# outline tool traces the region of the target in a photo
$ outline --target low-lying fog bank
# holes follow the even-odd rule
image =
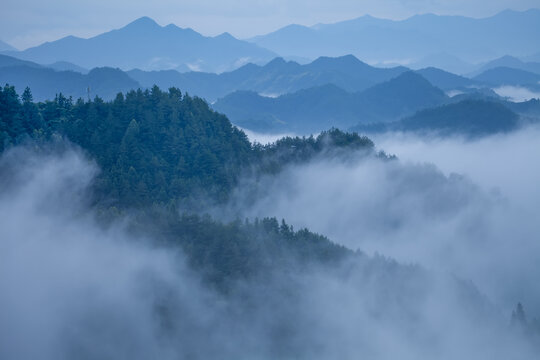
[[[540,290],[537,286],[537,266],[540,260],[540,244],[537,237],[540,232],[540,168],[537,157],[540,152],[540,131],[538,127],[530,127],[510,134],[493,136],[473,141],[457,138],[420,138],[412,135],[388,134],[373,138],[377,147],[398,156],[399,161],[382,161],[366,158],[353,162],[322,158],[304,165],[290,167],[276,177],[262,178],[256,201],[243,190],[253,185],[249,179],[238,189],[231,208],[239,209],[243,216],[257,217],[270,216],[283,217],[296,227],[307,227],[351,248],[359,248],[370,253],[378,252],[405,262],[418,263],[426,267],[451,273],[474,281],[489,297],[508,311],[520,300],[538,316],[540,313]]]
[[[535,350],[521,330],[510,325],[508,309],[499,309],[483,293],[483,287],[498,295],[527,300],[536,296],[533,280],[538,251],[527,237],[536,227],[527,215],[502,193],[495,196],[461,176],[446,177],[435,166],[368,159],[342,161],[323,159],[301,166],[292,167],[274,179],[262,179],[268,193],[241,212],[254,215],[275,213],[298,226],[307,225],[348,245],[392,255],[397,258],[427,265],[427,269],[401,264],[378,255],[336,265],[335,269],[312,268],[291,272],[277,272],[272,276],[238,283],[228,294],[221,293],[203,283],[200,275],[189,269],[179,248],[157,247],[153,240],[132,235],[124,226],[130,218],[121,219],[105,228],[99,223],[90,205],[90,188],[99,169],[82,152],[69,147],[44,153],[21,147],[9,150],[0,159],[0,356],[4,359],[217,359],[266,359],[285,358],[308,359],[406,359],[430,358],[535,359]],[[443,267],[480,283],[480,291],[471,283],[437,271]],[[520,230],[509,243],[507,235],[521,225]]]

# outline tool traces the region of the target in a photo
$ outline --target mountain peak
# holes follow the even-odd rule
[[[225,32],[221,34],[217,36],[216,37],[216,38],[221,39],[235,39],[229,32]]]
[[[0,51],[17,51],[17,49],[9,44],[1,40],[0,41]]]
[[[407,71],[390,80],[389,82],[414,82],[429,83],[424,77],[416,72],[412,71]]]
[[[265,67],[272,67],[281,65],[286,63],[286,62],[283,57],[276,57],[266,64]]]
[[[336,57],[328,57],[324,56],[320,57],[315,60],[310,64],[311,67],[318,68],[342,70],[361,67],[371,67],[360,60],[353,55],[347,55]]]
[[[521,60],[514,56],[510,55],[505,55],[495,60],[504,61],[514,61],[521,62]]]
[[[124,27],[127,28],[139,28],[141,29],[154,28],[161,27],[154,20],[149,17],[145,16],[143,16],[133,21]]]

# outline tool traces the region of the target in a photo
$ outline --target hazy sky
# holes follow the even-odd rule
[[[400,19],[419,13],[457,14],[475,17],[483,17],[492,15],[504,9],[525,10],[531,8],[540,8],[540,0],[333,0],[230,0],[226,1],[210,0],[119,0],[115,1],[105,0],[56,0],[52,1],[32,0],[2,0],[0,7],[0,39],[20,49],[32,46],[68,35],[89,37],[114,28],[118,28],[141,16],[150,16],[162,25],[173,23],[181,27],[190,27],[206,35],[214,35],[227,31],[238,37],[243,38],[265,33],[291,23],[310,25],[321,22],[333,22],[369,14],[378,17]]]

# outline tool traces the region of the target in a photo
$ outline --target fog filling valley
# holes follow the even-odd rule
[[[220,1],[106,2],[46,2],[5,0],[0,8],[0,87],[0,360],[538,360],[540,347],[540,0],[416,1]]]
[[[68,144],[44,152],[21,146],[5,151],[0,160],[0,295],[0,359],[149,359],[260,359],[283,358],[312,359],[356,359],[481,358],[485,359],[536,358],[533,346],[510,326],[510,310],[520,300],[534,316],[540,295],[535,283],[535,266],[540,258],[538,246],[538,169],[536,163],[538,129],[527,129],[522,132],[471,142],[458,139],[430,140],[394,135],[378,139],[379,147],[399,156],[401,160],[382,160],[360,154],[345,159],[321,157],[303,165],[291,166],[275,177],[262,178],[256,185],[247,177],[226,209],[245,217],[276,215],[295,225],[328,235],[331,240],[366,253],[331,270],[320,268],[271,274],[264,280],[257,278],[237,283],[227,295],[207,286],[198,274],[189,268],[180,250],[158,245],[151,239],[128,232],[129,216],[104,227],[91,207],[91,186],[99,169],[84,153]],[[255,186],[255,202],[242,190]]]
[[[306,227],[350,248],[364,251],[370,254],[381,253],[404,263],[419,264],[433,270],[447,272],[472,281],[498,305],[508,312],[519,300],[536,313],[540,314],[540,290],[537,285],[536,267],[540,258],[540,245],[537,240],[540,229],[540,188],[540,172],[537,157],[540,152],[539,127],[528,127],[517,132],[474,140],[459,138],[429,138],[399,133],[386,134],[374,137],[377,148],[397,156],[400,160],[383,162],[369,157],[347,162],[334,159],[322,158],[305,165],[291,167],[276,177],[266,177],[257,188],[256,201],[240,187],[232,207],[245,216],[276,216],[284,218],[296,227]],[[248,179],[243,187],[252,187]]]

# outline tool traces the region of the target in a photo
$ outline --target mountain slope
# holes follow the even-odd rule
[[[540,63],[536,62],[525,62],[515,57],[506,55],[500,58],[491,61],[483,65],[479,70],[473,74],[476,75],[488,70],[500,67],[504,67],[517,69],[526,71],[538,74],[540,74]]]
[[[517,129],[519,125],[519,116],[501,102],[480,100],[466,100],[458,102],[423,110],[411,116],[396,122],[381,124],[358,125],[352,129],[364,133],[377,133],[393,131],[406,132],[413,132],[432,135],[444,136],[459,135],[471,138],[493,134],[508,132]]]
[[[540,80],[540,75],[523,70],[505,67],[499,67],[487,70],[473,78],[476,82],[477,81],[496,86],[505,85],[537,85]]]
[[[118,69],[106,68],[96,68],[91,70],[87,75],[71,71],[56,71],[52,69],[26,66],[18,66],[12,66],[0,67],[0,83],[9,84],[16,87],[17,91],[21,92],[27,87],[31,87],[35,101],[41,101],[54,99],[57,93],[61,93],[65,96],[71,96],[75,99],[82,97],[87,99],[89,87],[91,97],[98,96],[105,99],[111,99],[115,97],[117,93],[139,88],[140,84],[131,78],[125,73]]]
[[[64,61],[58,61],[56,62],[51,64],[45,65],[49,68],[53,69],[57,71],[71,71],[78,72],[84,74],[86,74],[90,71],[77,65]]]
[[[500,103],[483,101],[464,101],[458,103],[446,105],[421,111],[410,117],[403,119],[398,127],[399,130],[408,131],[414,131],[437,132],[443,134],[465,134],[469,136],[479,136],[502,132],[506,132],[517,129],[519,116]]]
[[[0,40],[0,51],[17,51],[17,49],[5,42]]]
[[[508,54],[524,55],[539,47],[536,34],[540,33],[540,11],[536,9],[522,12],[504,11],[494,16],[482,19],[476,19],[457,16],[440,16],[431,14],[419,15],[400,21],[395,21],[363,17],[343,22],[312,27],[290,26],[269,34],[250,39],[255,43],[283,55],[291,55],[312,58],[323,55],[330,56],[338,56],[351,53],[360,58],[380,63],[389,59],[411,59],[416,61],[433,54],[444,53],[459,57],[468,62],[476,62]]]
[[[143,86],[150,87],[155,84],[163,88],[174,86],[212,101],[238,90],[253,91],[274,96],[329,84],[333,84],[350,92],[354,92],[366,89],[376,84],[393,78],[406,71],[405,67],[385,68],[375,68],[364,63],[353,56],[349,55],[336,58],[328,58],[322,57],[309,64],[303,65],[280,58],[276,58],[263,66],[248,64],[234,71],[218,74],[202,73],[198,72],[180,73],[172,71],[146,72],[139,70],[134,70],[127,72],[131,77],[140,82]]]
[[[474,80],[435,68],[431,67],[423,69],[415,71],[429,81],[431,84],[445,91],[466,88],[471,86],[477,84]]]
[[[329,127],[348,128],[359,123],[365,123],[396,120],[404,116],[412,114],[420,109],[434,106],[442,103],[448,99],[442,90],[435,87],[419,75],[412,72],[406,72],[391,80],[377,85],[361,92],[350,93],[334,85],[327,85],[304,90],[274,98],[263,97],[253,92],[236,92],[218,100],[213,106],[217,110],[226,114],[232,122],[240,126],[251,130],[269,132],[285,132],[290,131],[302,134],[316,132]]]
[[[42,68],[45,66],[29,61],[22,60],[11,56],[3,55],[0,54],[0,68],[2,67],[15,66],[25,66],[35,68]]]
[[[229,34],[224,34],[214,37],[206,37],[190,29],[180,28],[172,24],[162,27],[149,18],[143,17],[131,23],[120,29],[110,31],[88,39],[84,39],[70,36],[19,52],[12,52],[6,53],[24,59],[46,64],[62,61],[70,62],[86,68],[105,66],[119,67],[126,70],[135,68],[148,69],[166,69],[179,68],[184,69],[188,67],[194,70],[223,71],[238,67],[247,61],[256,62],[267,61],[276,55],[249,42],[237,40]]]
[[[331,127],[343,127],[357,117],[355,110],[353,95],[333,85],[327,85],[303,90],[290,94],[283,95],[277,98],[264,97],[250,91],[237,91],[217,101],[212,107],[217,110],[227,115],[233,123],[247,129],[263,132],[281,132],[312,133]]]
[[[407,65],[412,69],[419,70],[425,68],[433,67],[438,68],[451,73],[458,74],[467,74],[471,72],[476,69],[476,65],[471,64],[466,62],[455,56],[445,53],[438,53],[425,56]]]
[[[357,100],[363,109],[370,109],[370,113],[369,120],[387,121],[394,118],[404,116],[414,112],[422,108],[438,105],[448,98],[443,91],[435,87],[419,74],[409,71],[389,81],[377,85],[359,94],[359,96]]]

